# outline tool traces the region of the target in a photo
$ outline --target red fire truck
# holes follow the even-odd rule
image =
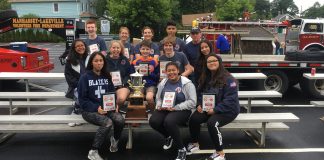
[[[313,51],[324,50],[324,19],[293,19],[295,20],[291,20],[287,29],[286,44],[286,51],[305,50],[309,50]]]
[[[10,43],[10,45],[0,46],[0,72],[48,72],[54,68],[54,64],[49,61],[49,56],[48,49],[44,49],[29,45],[26,43]],[[45,29],[59,36],[64,38],[66,41],[66,48],[70,48],[69,47],[75,38],[75,36],[81,33],[84,33],[84,23],[75,19],[55,18],[17,18],[17,13],[13,10],[9,10],[5,11],[0,11],[0,34],[16,29],[21,28]]]
[[[303,77],[303,73],[310,73],[312,68],[316,68],[317,72],[320,73],[324,71],[324,57],[312,58],[306,55],[312,55],[308,52],[303,53],[304,57],[297,60],[287,60],[286,55],[264,55],[263,51],[259,51],[259,54],[255,54],[251,55],[247,53],[243,53],[242,58],[239,56],[234,57],[233,55],[221,55],[223,59],[223,63],[230,72],[236,73],[240,72],[245,73],[261,72],[268,76],[265,80],[254,80],[251,86],[261,90],[275,90],[284,93],[286,92],[289,86],[293,86],[299,83],[301,90],[307,95],[317,98],[324,98],[321,92],[324,88],[324,80],[310,80]],[[254,26],[258,24],[258,22],[226,22],[213,21],[209,22],[199,22],[199,25],[205,38],[209,39],[215,45],[215,38],[223,29],[227,30],[223,33],[226,33],[233,37],[235,34],[239,34],[239,32],[233,30],[233,24],[237,26]],[[299,35],[300,39],[315,39],[317,36],[318,41],[323,43],[323,34],[319,34],[319,31],[323,32],[323,24],[315,23],[310,23],[306,25],[308,23],[304,23],[302,28],[306,28],[304,26],[311,26],[312,29],[317,29],[316,34]],[[264,28],[269,27],[269,23],[260,23],[260,26]],[[254,45],[258,46],[258,42],[259,37],[252,37],[257,43]],[[305,45],[301,48],[298,49],[303,49],[314,45]],[[273,25],[285,28],[287,26],[275,24]],[[317,44],[317,47],[324,45]],[[216,28],[214,32],[212,28]],[[221,28],[221,30],[217,30],[217,28]]]

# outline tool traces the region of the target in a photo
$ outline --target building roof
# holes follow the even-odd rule
[[[205,17],[206,17],[212,14],[213,13],[202,13],[200,14],[194,14],[182,15],[182,25],[185,26],[190,26],[192,25],[192,21],[198,18]]]
[[[272,19],[278,22],[282,22],[281,21],[294,19],[295,17],[292,16],[288,14],[281,14]]]

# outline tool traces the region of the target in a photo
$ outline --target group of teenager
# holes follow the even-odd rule
[[[152,42],[154,31],[149,27],[144,27],[142,31],[144,40],[134,47],[128,42],[130,31],[125,27],[121,27],[119,31],[120,41],[112,41],[108,51],[103,39],[96,35],[96,23],[92,20],[87,20],[86,27],[89,37],[86,41],[77,39],[73,42],[68,55],[65,70],[65,76],[69,87],[66,96],[76,101],[72,114],[80,114],[89,123],[99,126],[88,154],[89,160],[103,160],[98,151],[113,128],[114,132],[110,138],[110,152],[117,152],[119,142],[125,121],[119,110],[124,104],[131,91],[128,82],[131,73],[135,72],[135,66],[145,62],[148,66],[148,72],[142,77],[146,82],[143,92],[147,103],[147,107],[151,112],[149,123],[152,128],[164,136],[165,140],[162,149],[167,150],[174,146],[179,151],[176,160],[185,160],[187,155],[199,150],[200,124],[207,123],[208,131],[216,150],[207,160],[225,160],[225,154],[223,148],[222,135],[218,128],[232,122],[240,112],[239,106],[236,80],[223,66],[221,57],[212,51],[212,44],[207,40],[201,40],[201,33],[199,29],[191,29],[191,35],[192,41],[187,44],[175,36],[177,31],[175,23],[171,21],[167,23],[166,30],[168,34],[161,42],[160,46]],[[110,111],[103,110],[103,95],[114,92],[116,96],[116,106],[114,110]],[[188,124],[191,137],[189,144],[185,145],[181,137],[179,127]],[[214,107],[203,111],[203,94],[214,95]],[[170,107],[162,107],[164,95],[170,92],[174,93],[174,104]],[[117,85],[113,82],[111,72],[118,72],[122,82]],[[161,69],[159,64],[166,62]],[[70,123],[71,127],[80,124]]]

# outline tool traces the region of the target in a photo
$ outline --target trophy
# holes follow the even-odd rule
[[[129,99],[130,105],[143,105],[144,98],[144,94],[142,93],[142,89],[143,89],[146,82],[144,81],[146,80],[142,80],[143,78],[143,74],[138,73],[138,70],[140,66],[134,66],[136,72],[130,75],[131,79],[132,80],[128,80],[129,87],[133,89],[133,92],[130,94]]]

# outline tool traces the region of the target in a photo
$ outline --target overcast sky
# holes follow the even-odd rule
[[[296,5],[299,9],[300,10],[301,10],[301,6],[303,11],[307,9],[312,6],[314,6],[312,5],[316,2],[318,2],[322,5],[324,4],[323,1],[324,0],[294,0],[294,1]]]

